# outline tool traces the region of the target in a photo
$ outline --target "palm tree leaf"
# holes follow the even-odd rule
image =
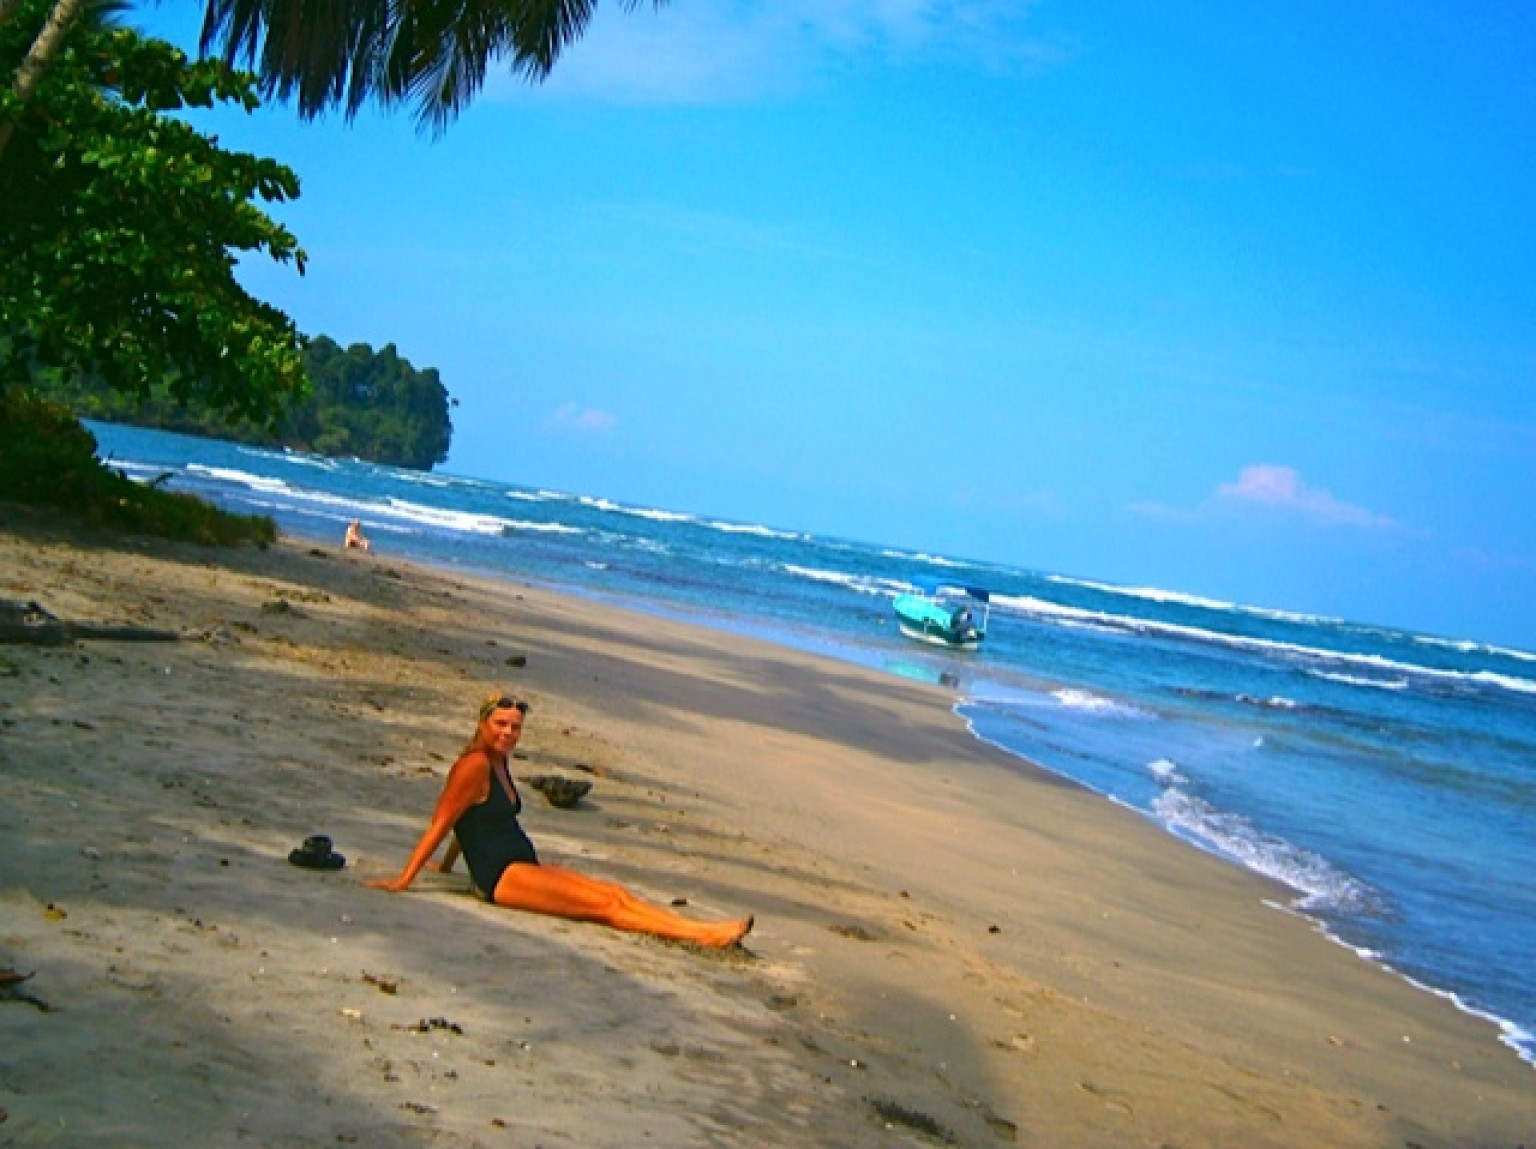
[[[301,116],[312,118],[333,107],[344,107],[349,120],[372,98],[388,105],[415,103],[420,125],[439,133],[479,94],[491,62],[506,57],[514,73],[533,83],[546,79],[563,51],[580,38],[589,25],[598,0],[207,0],[201,44],[230,64],[256,69],[266,94],[296,99]],[[636,9],[644,0],[619,0],[626,10]]]

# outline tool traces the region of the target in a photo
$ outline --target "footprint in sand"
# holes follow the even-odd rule
[[[1078,1088],[1100,1100],[1107,1109],[1129,1116],[1133,1114],[1134,1110],[1128,1103],[1112,1096],[1110,1092],[1090,1081],[1083,1081],[1078,1083]]]

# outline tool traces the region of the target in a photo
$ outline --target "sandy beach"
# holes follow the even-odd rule
[[[1495,1028],[1351,954],[1281,907],[1290,892],[1177,842],[1140,817],[972,739],[944,690],[732,635],[550,592],[291,539],[270,550],[213,551],[67,529],[44,517],[0,506],[0,598],[35,600],[63,619],[166,629],[179,641],[0,645],[0,967],[35,975],[0,992],[0,1146],[869,1146],[1536,1146],[1536,1072],[1498,1042]],[[425,874],[400,896],[364,889],[361,881],[397,872],[422,828],[483,691],[503,683],[534,705],[514,773],[585,777],[594,789],[576,808],[554,809],[529,790],[524,823],[543,855],[704,917],[757,915],[744,949],[722,954],[499,909],[473,899],[464,875]],[[314,833],[329,834],[349,864],[333,874],[289,866],[288,852]]]

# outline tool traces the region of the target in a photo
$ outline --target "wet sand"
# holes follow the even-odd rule
[[[0,647],[0,967],[36,973],[21,989],[52,1008],[0,997],[0,1145],[563,1146],[1499,1146],[1536,1145],[1536,1072],[1498,1042],[1495,1028],[1363,961],[1277,908],[1289,892],[1176,842],[1141,818],[970,738],[947,691],[755,641],[547,592],[303,542],[229,553],[79,531],[0,505],[0,598],[35,599],[65,619],[171,629],[181,641]],[[524,823],[545,858],[616,880],[698,917],[757,915],[744,950],[722,954],[494,908],[472,898],[465,876],[424,874],[405,895],[367,891],[361,881],[397,872],[422,828],[482,691],[502,683],[534,702],[515,774],[558,773],[592,780],[591,795],[564,811],[528,791]],[[348,867],[323,874],[289,866],[287,853],[314,832],[332,836]]]

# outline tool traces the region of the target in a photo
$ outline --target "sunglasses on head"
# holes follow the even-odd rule
[[[497,710],[508,709],[515,709],[524,715],[528,715],[530,708],[526,701],[508,695],[504,695],[496,699],[489,701],[482,706],[481,711],[482,720]]]

